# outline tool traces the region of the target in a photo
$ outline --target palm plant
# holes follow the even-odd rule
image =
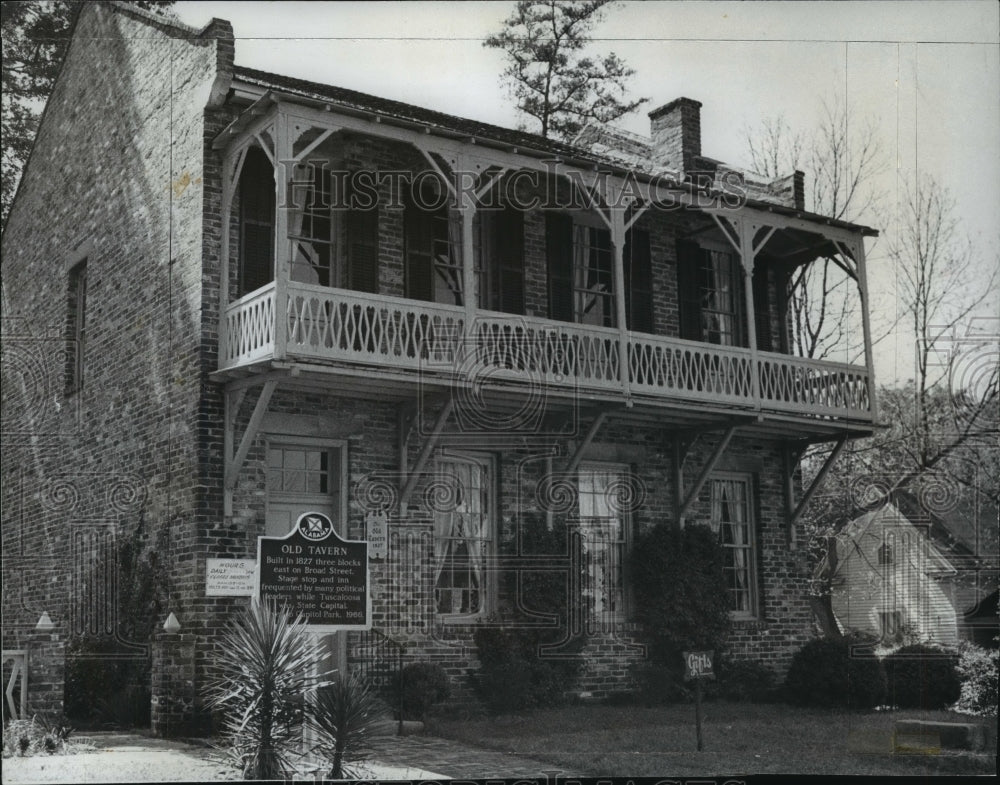
[[[392,735],[393,727],[387,707],[367,681],[355,671],[342,676],[333,683],[318,690],[313,709],[313,721],[321,737],[317,748],[331,764],[330,779],[338,779],[344,776],[346,764],[356,764],[370,757],[373,751],[372,742],[376,737]]]
[[[305,621],[301,615],[292,618],[288,609],[267,601],[254,602],[236,618],[230,622],[220,643],[213,679],[206,688],[207,706],[224,712],[223,735],[228,743],[229,755],[247,780],[284,779],[291,771],[289,756],[295,752],[306,717],[308,695],[328,682],[316,671],[323,652],[321,639],[307,631]]]

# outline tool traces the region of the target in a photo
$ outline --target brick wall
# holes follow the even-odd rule
[[[5,385],[3,523],[6,552],[4,562],[4,648],[22,648],[42,609],[49,611],[59,637],[93,629],[112,640],[118,628],[111,596],[98,597],[98,618],[71,605],[69,598],[95,592],[95,572],[78,567],[89,564],[96,541],[104,547],[135,531],[145,543],[167,528],[177,553],[160,554],[173,568],[165,602],[176,601],[189,579],[182,553],[193,544],[190,516],[201,486],[196,431],[201,375],[203,112],[207,101],[220,93],[216,66],[232,56],[231,30],[215,22],[204,34],[158,21],[145,12],[111,4],[86,4],[51,98],[3,236]],[[64,390],[69,265],[87,258],[86,342],[83,390],[67,396]],[[57,710],[62,704],[61,666],[49,666],[52,654],[32,658],[33,675],[51,671],[54,675],[45,710]],[[229,33],[229,48],[217,46],[217,36]]]
[[[404,514],[396,504],[390,508],[389,555],[386,561],[372,562],[373,627],[407,645],[407,660],[429,660],[441,663],[452,679],[456,700],[470,701],[468,671],[477,667],[471,624],[443,624],[435,617],[433,594],[433,512],[427,488],[429,477],[417,485]],[[811,636],[811,615],[805,595],[807,581],[795,552],[788,550],[780,456],[776,443],[758,443],[737,436],[720,462],[718,471],[748,473],[754,477],[760,609],[756,620],[736,622],[729,648],[735,657],[760,660],[777,671],[784,671],[794,650]],[[548,457],[557,476],[580,431],[569,437],[530,436],[515,443],[497,434],[443,436],[440,449],[482,451],[495,457],[499,480],[496,596],[489,608],[512,624],[527,619],[523,611],[545,612],[531,604],[531,597],[513,595],[508,559],[526,556],[522,543],[524,530],[549,524],[558,527],[572,526],[576,502],[548,504],[539,484],[549,470]],[[365,513],[373,508],[372,500],[388,498],[372,492],[374,482],[398,501],[398,435],[395,405],[278,388],[270,406],[278,422],[290,423],[289,414],[313,423],[319,411],[329,424],[311,435],[348,441],[348,537],[363,538]],[[613,418],[585,453],[585,460],[627,464],[635,475],[631,522],[636,533],[658,524],[675,521],[671,431],[616,425]],[[236,488],[233,517],[206,539],[206,557],[253,557],[265,520],[265,438],[280,436],[280,430],[264,434],[251,449]],[[634,627],[624,619],[616,627],[590,621],[591,638],[584,650],[579,688],[598,696],[629,687],[629,666],[641,659]],[[197,605],[209,618],[200,629],[208,637],[216,632],[238,600],[205,598]],[[716,437],[708,434],[692,447],[684,470],[687,488],[712,450]],[[553,555],[547,563],[553,574],[567,576],[574,567],[568,553]],[[711,515],[707,489],[692,509],[689,520],[700,521]],[[412,467],[423,441],[411,439],[408,456]],[[243,428],[253,405],[248,400],[240,413],[237,432]],[[430,429],[436,410],[425,411],[424,432]],[[433,460],[424,471],[433,471]]]

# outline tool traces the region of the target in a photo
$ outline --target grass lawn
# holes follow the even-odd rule
[[[696,752],[695,711],[693,703],[655,707],[591,705],[566,707],[527,714],[480,719],[437,719],[428,725],[431,733],[488,748],[531,757],[592,776],[674,776],[745,775],[762,773],[848,775],[994,774],[996,770],[996,718],[991,718],[991,748],[984,753],[892,754],[892,731],[896,719],[929,719],[953,722],[988,721],[942,711],[855,712],[807,709],[778,704],[705,703],[703,725],[704,751]]]

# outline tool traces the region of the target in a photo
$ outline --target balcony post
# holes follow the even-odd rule
[[[475,276],[474,241],[474,219],[476,211],[476,205],[471,193],[463,186],[460,190],[460,210],[462,222],[463,301],[465,309],[465,335],[469,337],[476,314],[478,298]],[[458,178],[464,177],[467,171],[464,158],[460,158],[458,162],[459,171],[455,173]],[[460,186],[465,185],[457,181],[456,185]]]
[[[274,360],[284,360],[287,355],[287,316],[288,300],[287,287],[290,264],[290,245],[288,237],[288,183],[292,172],[286,171],[286,165],[294,165],[288,126],[288,116],[279,108],[275,123],[275,176],[276,192],[275,241],[274,260],[275,266],[274,283]]]
[[[225,362],[229,360],[228,323],[226,311],[229,301],[229,268],[230,264],[229,241],[232,204],[242,161],[242,151],[237,159],[232,150],[223,152],[222,179],[221,230],[219,260],[220,283],[218,298],[218,324],[219,348],[218,367],[222,367]]]
[[[624,246],[626,233],[625,206],[613,205],[609,207],[611,236],[614,256],[616,319],[619,335],[619,366],[621,387],[627,403],[630,401],[630,379],[629,338],[627,324],[624,267]]]
[[[744,298],[747,317],[748,345],[751,356],[751,383],[754,408],[759,411],[761,407],[760,388],[760,376],[761,372],[756,335],[756,316],[754,307],[753,288],[753,274],[755,262],[755,256],[753,242],[756,225],[751,222],[747,216],[742,216],[734,221],[738,229],[741,263],[744,274]]]
[[[867,282],[865,248],[863,236],[858,236],[855,252],[857,271],[857,281],[861,302],[863,335],[865,354],[865,363],[867,371],[867,386],[869,398],[869,412],[873,422],[877,420],[877,406],[873,360],[869,306],[869,291]]]

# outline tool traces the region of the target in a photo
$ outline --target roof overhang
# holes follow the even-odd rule
[[[319,110],[325,113],[360,119],[371,124],[371,132],[377,134],[378,126],[385,125],[468,146],[471,151],[480,148],[496,151],[502,155],[524,157],[537,163],[557,161],[561,166],[589,173],[601,173],[646,184],[655,184],[658,192],[666,191],[677,197],[678,202],[697,209],[700,203],[731,204],[734,193],[687,182],[664,173],[652,173],[630,168],[597,156],[569,155],[522,144],[513,145],[508,142],[457,130],[444,125],[400,117],[390,112],[377,112],[340,101],[301,94],[288,90],[267,88],[247,82],[241,82],[238,77],[234,80],[233,101],[249,104],[212,142],[213,149],[224,150],[253,124],[270,113],[277,113],[282,106],[301,106]],[[780,227],[823,237],[825,227],[837,230],[837,234],[870,237],[878,236],[878,231],[872,228],[769,202],[746,198],[743,203],[746,208],[781,219]],[[803,245],[807,252],[820,251],[810,258],[835,251],[827,241]]]

